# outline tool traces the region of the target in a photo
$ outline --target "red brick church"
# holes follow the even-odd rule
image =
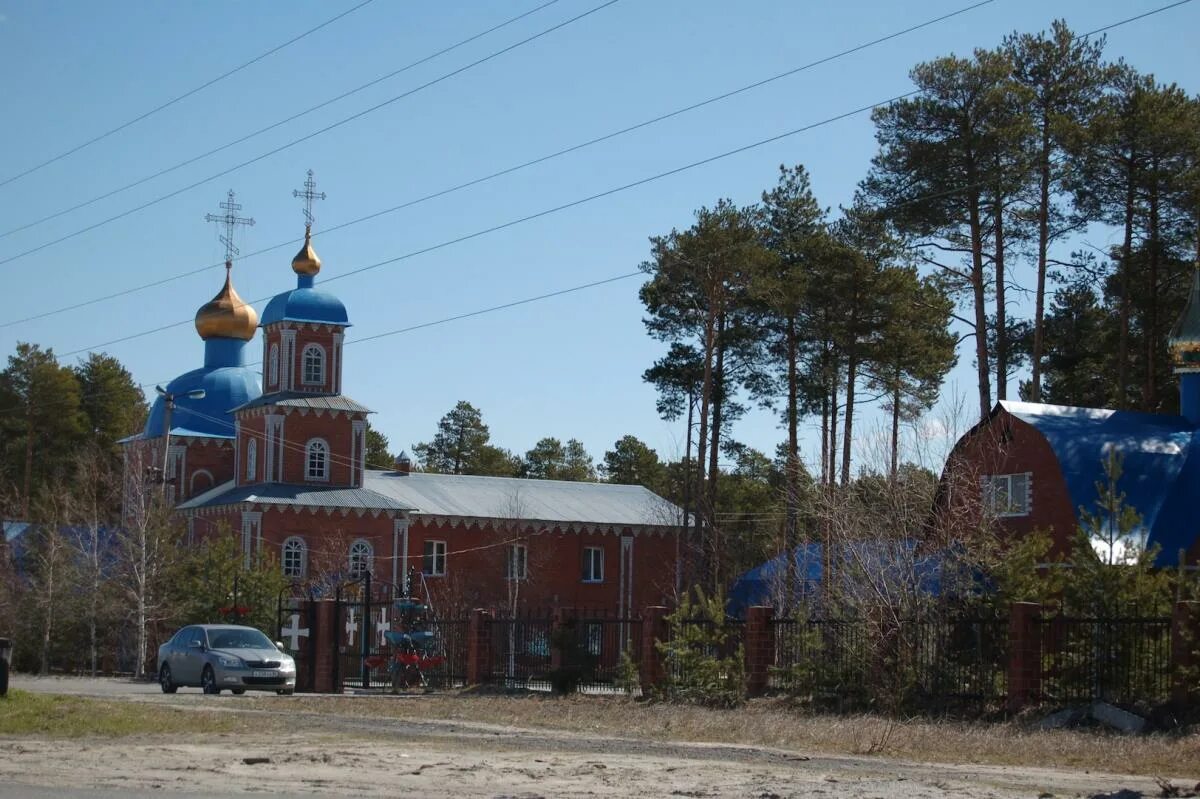
[[[218,221],[228,225],[226,275],[223,289],[195,315],[196,330],[205,343],[204,364],[162,387],[143,432],[125,441],[127,473],[138,479],[147,462],[160,464],[173,501],[195,537],[227,529],[239,537],[247,560],[257,553],[273,553],[285,575],[300,583],[316,576],[354,579],[369,570],[376,582],[391,582],[399,590],[424,589],[441,608],[498,607],[601,607],[623,612],[662,602],[676,591],[680,510],[641,486],[413,472],[405,459],[384,470],[366,462],[366,432],[369,409],[342,393],[343,345],[351,321],[341,300],[315,285],[323,265],[311,243],[312,175],[301,195],[309,200],[304,246],[291,262],[297,286],[270,299],[260,318],[237,294],[232,284],[232,229],[241,221],[231,194]],[[258,373],[246,366],[245,349],[262,328],[262,391]]]

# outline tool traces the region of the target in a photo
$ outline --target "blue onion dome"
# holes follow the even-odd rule
[[[234,422],[230,410],[259,397],[261,393],[257,373],[244,365],[231,365],[207,366],[182,374],[165,386],[165,390],[176,397],[170,422],[172,435],[186,435],[232,439],[234,435]],[[165,410],[164,396],[159,395],[154,403],[144,429],[145,438],[162,436]],[[188,398],[186,394],[197,389],[204,389],[205,396],[199,399]],[[239,341],[229,343],[244,344]]]
[[[1200,267],[1193,270],[1192,285],[1187,303],[1181,316],[1173,328],[1168,339],[1168,345],[1173,365],[1177,371],[1200,371]]]
[[[306,228],[305,245],[292,261],[292,268],[297,274],[297,288],[280,294],[272,298],[264,310],[261,321],[262,326],[284,321],[349,326],[348,315],[345,307],[339,299],[331,294],[314,288],[314,277],[319,272],[321,263],[311,245],[311,233]]]

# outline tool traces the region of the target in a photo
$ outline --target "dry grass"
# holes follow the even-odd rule
[[[0,736],[36,738],[121,737],[153,734],[198,733],[233,733],[262,728],[262,724],[251,718],[225,713],[197,712],[192,709],[119,701],[96,700],[73,696],[41,694],[12,690],[5,699],[0,699]]]
[[[1037,730],[1018,722],[993,723],[917,720],[894,722],[875,716],[814,715],[794,710],[783,700],[756,700],[737,710],[718,710],[687,706],[642,703],[619,697],[572,696],[564,699],[533,695],[497,696],[462,694],[443,694],[400,700],[384,697],[297,697],[292,708],[348,716],[475,721],[508,726],[667,741],[729,743],[773,747],[808,753],[868,755],[875,754],[918,761],[1073,768],[1117,773],[1200,777],[1200,734],[1134,736],[1090,730]],[[279,705],[268,700],[255,700],[264,709],[279,710]]]

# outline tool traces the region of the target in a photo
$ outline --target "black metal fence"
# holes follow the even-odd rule
[[[552,636],[555,624],[553,615],[548,612],[527,614],[511,618],[494,618],[487,621],[490,639],[491,666],[489,671],[492,683],[511,688],[528,688],[546,690],[550,688],[549,676],[552,668]]]
[[[424,670],[425,677],[430,686],[444,688],[460,687],[466,685],[467,679],[468,628],[469,623],[466,618],[436,620],[429,627],[435,635],[435,641],[431,649],[431,654],[441,659],[440,663],[429,667]]]
[[[1172,685],[1171,650],[1171,621],[1169,617],[1127,617],[1085,618],[1069,616],[1043,616],[1039,620],[1043,658],[1042,691],[1046,700],[1054,704],[1068,704],[1099,700],[1118,704],[1157,703],[1169,699]]]
[[[572,618],[570,623],[574,633],[574,657],[579,660],[582,670],[581,688],[585,690],[629,690],[636,681],[636,667],[642,660],[642,621],[640,617],[596,611],[587,611]]]

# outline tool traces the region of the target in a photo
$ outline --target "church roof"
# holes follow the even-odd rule
[[[1040,432],[1056,454],[1076,514],[1080,507],[1091,512],[1096,510],[1097,484],[1106,482],[1105,463],[1109,452],[1114,449],[1121,454],[1123,472],[1116,486],[1125,496],[1125,504],[1136,509],[1142,517],[1148,545],[1160,546],[1159,565],[1175,565],[1179,549],[1189,549],[1200,531],[1200,524],[1196,523],[1194,500],[1200,493],[1200,431],[1183,416],[1005,401],[997,405]]]
[[[264,394],[233,409],[239,411],[269,405],[283,407],[358,413],[373,413],[370,409],[348,397],[338,394],[288,391]]]
[[[416,508],[366,488],[326,487],[320,486],[274,483],[237,486],[231,480],[179,505],[178,510],[188,510],[245,503],[285,506],[326,507],[365,510],[411,511]]]
[[[178,435],[232,439],[234,435],[234,425],[229,413],[232,409],[258,397],[260,393],[257,372],[245,366],[208,366],[185,373],[173,380],[166,386],[166,391],[176,396],[175,407],[171,417],[171,435]],[[152,438],[162,436],[165,403],[161,395],[156,398],[141,437]],[[198,389],[204,389],[205,397],[198,399],[187,398],[186,393]]]
[[[336,296],[312,287],[303,285],[277,295],[271,299],[263,312],[260,325],[264,327],[277,322],[286,321],[350,326],[346,308]],[[312,280],[302,276],[300,280]]]
[[[488,519],[518,518],[549,523],[597,525],[616,528],[678,525],[681,517],[680,509],[642,486],[601,483],[424,473],[409,473],[369,470],[365,474],[364,487],[416,508],[416,514]]]

